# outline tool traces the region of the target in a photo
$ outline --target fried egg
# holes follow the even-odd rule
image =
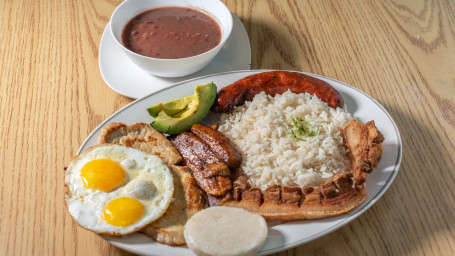
[[[174,190],[172,174],[163,161],[157,156],[148,154],[136,149],[113,144],[102,144],[88,149],[71,161],[65,173],[65,183],[67,187],[66,200],[69,212],[76,221],[83,227],[98,233],[109,235],[123,235],[135,232],[160,217],[166,210],[173,197]]]

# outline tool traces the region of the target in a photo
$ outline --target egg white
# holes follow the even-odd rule
[[[88,149],[71,161],[65,173],[65,183],[67,187],[66,199],[69,211],[73,218],[83,227],[98,233],[113,235],[124,235],[138,230],[153,221],[159,218],[166,210],[173,197],[174,190],[172,174],[169,169],[161,159],[157,156],[148,154],[136,149],[113,144],[102,144]],[[84,165],[96,159],[109,159],[119,163],[125,171],[126,175],[125,181],[118,187],[112,191],[108,192],[86,188],[81,179],[81,170]],[[110,201],[120,197],[129,197],[134,198],[142,203],[145,209],[143,216],[136,222],[126,227],[120,227],[111,225],[103,220],[103,210]]]

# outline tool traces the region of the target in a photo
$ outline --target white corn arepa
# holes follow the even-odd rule
[[[190,249],[198,255],[215,255],[226,256],[253,255],[262,248],[267,236],[268,228],[265,220],[262,216],[251,213],[243,209],[223,206],[218,206],[205,209],[197,213],[190,218],[185,225],[184,234],[187,245]]]

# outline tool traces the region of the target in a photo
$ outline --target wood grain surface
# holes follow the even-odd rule
[[[297,70],[324,75],[351,84],[377,99],[391,114],[400,129],[403,143],[403,159],[401,168],[392,186],[376,204],[356,220],[327,236],[278,254],[283,255],[455,255],[455,249],[455,23],[455,2],[448,0],[361,0],[357,1],[339,0],[334,1],[226,0],[228,8],[241,19],[249,35],[252,51],[252,68]],[[75,154],[83,141],[97,125],[114,112],[132,101],[112,91],[103,81],[98,66],[98,47],[103,30],[119,0],[80,1],[64,0],[25,1],[2,0],[0,4],[0,92],[1,98],[0,129],[0,255],[130,255],[92,233],[77,226],[67,212],[64,202],[63,169]]]

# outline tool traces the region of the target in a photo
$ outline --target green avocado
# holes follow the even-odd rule
[[[167,115],[172,116],[186,109],[189,103],[194,100],[194,95],[193,95],[170,101],[166,103],[160,103],[147,109],[149,115],[156,118],[158,116],[159,112],[164,111]]]
[[[155,119],[151,124],[155,129],[168,134],[177,134],[189,129],[192,125],[201,121],[208,113],[215,100],[217,89],[214,83],[210,83],[196,86],[193,95],[171,101],[166,103],[161,103],[147,109],[150,115],[155,117]]]

